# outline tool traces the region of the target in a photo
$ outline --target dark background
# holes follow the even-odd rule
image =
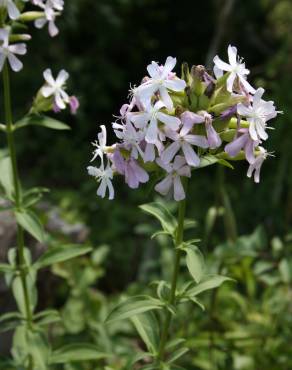
[[[146,217],[137,209],[138,205],[153,200],[153,193],[147,184],[136,191],[129,189],[122,179],[116,181],[116,197],[115,201],[102,200],[96,197],[97,184],[86,173],[92,150],[90,143],[94,140],[101,124],[110,125],[119,108],[126,101],[130,82],[137,85],[146,72],[146,65],[153,60],[163,63],[169,54],[178,58],[177,73],[181,62],[186,61],[190,64],[210,64],[214,55],[218,53],[225,60],[228,43],[236,46],[251,72],[250,79],[254,86],[263,86],[267,92],[267,98],[273,99],[278,109],[284,111],[273,123],[276,129],[270,132],[270,138],[267,144],[269,150],[275,152],[263,166],[261,183],[257,185],[251,180],[246,178],[247,163],[237,164],[234,170],[225,169],[224,186],[231,202],[239,235],[249,233],[259,224],[263,225],[270,236],[285,236],[291,229],[292,205],[291,181],[292,157],[291,142],[292,86],[292,2],[283,0],[207,0],[203,1],[129,0],[68,0],[66,4],[64,14],[57,22],[61,33],[54,39],[50,39],[46,30],[32,30],[32,40],[29,44],[29,53],[24,59],[25,68],[21,73],[13,75],[13,103],[16,118],[20,118],[30,106],[31,99],[42,83],[42,71],[50,66],[55,74],[63,67],[71,74],[68,90],[80,98],[81,108],[76,118],[60,114],[59,118],[69,123],[72,128],[70,132],[57,132],[34,127],[17,133],[17,145],[21,174],[26,185],[41,185],[54,189],[48,199],[61,207],[64,217],[71,222],[82,221],[90,227],[90,240],[97,246],[105,242],[111,249],[106,265],[107,273],[103,283],[105,288],[111,291],[123,288],[129,281],[135,279],[143,254],[145,237],[139,234],[138,226]],[[188,207],[188,215],[198,220],[197,236],[202,237],[206,211],[217,202],[222,175],[214,166],[199,172],[192,177]],[[209,248],[225,238],[223,223],[218,221]]]

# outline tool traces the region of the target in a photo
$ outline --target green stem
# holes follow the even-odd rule
[[[11,97],[10,86],[9,71],[8,66],[6,61],[3,70],[3,78],[4,100],[6,127],[7,140],[10,157],[11,160],[14,189],[14,201],[16,210],[20,210],[21,206],[21,191],[18,170],[14,137],[13,132],[13,121],[11,105]],[[32,314],[26,278],[27,273],[26,269],[26,265],[24,255],[24,233],[22,228],[19,224],[17,227],[17,262],[22,284],[23,293],[25,301],[25,306],[26,318],[28,326],[31,327],[32,323]]]
[[[182,252],[181,250],[177,248],[183,242],[184,230],[184,223],[186,204],[186,198],[179,202],[178,215],[178,225],[176,234],[175,243],[176,250],[174,260],[174,267],[171,284],[171,288],[169,300],[169,305],[175,305],[176,295],[176,290]],[[169,330],[172,316],[171,312],[167,309],[165,319],[161,334],[159,350],[157,357],[158,362],[163,361],[165,352],[165,348],[168,337]],[[185,182],[185,191],[188,185]]]

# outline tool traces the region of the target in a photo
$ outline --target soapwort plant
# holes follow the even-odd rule
[[[75,361],[102,358],[96,347],[88,344],[75,344],[55,349],[49,344],[47,329],[49,325],[60,320],[59,312],[50,308],[40,312],[36,311],[38,294],[36,285],[37,277],[39,270],[60,262],[91,252],[91,247],[82,245],[72,244],[61,245],[45,232],[41,221],[36,212],[36,205],[47,189],[39,187],[28,189],[24,188],[19,177],[16,136],[18,130],[33,125],[56,130],[65,130],[71,127],[44,114],[51,111],[56,113],[69,107],[74,115],[77,111],[79,104],[77,97],[68,95],[66,88],[66,84],[69,74],[62,69],[55,78],[50,69],[46,69],[43,74],[44,79],[43,84],[33,100],[31,108],[22,118],[14,121],[10,79],[11,73],[18,72],[23,68],[22,58],[27,52],[27,43],[31,38],[30,34],[17,32],[28,28],[28,24],[33,21],[38,29],[48,23],[50,36],[56,36],[58,30],[54,20],[63,12],[64,0],[40,0],[22,1],[0,0],[0,73],[3,80],[3,87],[2,94],[4,106],[4,123],[0,123],[0,132],[6,136],[8,147],[1,150],[0,161],[0,196],[6,200],[7,206],[0,209],[0,211],[10,210],[14,214],[17,225],[17,245],[9,250],[6,263],[0,263],[0,272],[4,277],[7,284],[11,289],[16,302],[17,311],[4,314],[0,318],[0,331],[14,330],[11,358],[6,365],[7,369],[43,370],[51,368],[59,364]],[[28,236],[33,237],[37,242],[45,244],[48,249],[34,261],[31,252],[27,246]]]
[[[257,184],[260,180],[260,172],[263,163],[270,155],[263,146],[268,137],[268,122],[278,114],[273,102],[263,100],[264,88],[253,88],[246,78],[250,72],[246,67],[243,59],[238,56],[236,47],[229,45],[227,63],[215,55],[213,72],[200,65],[189,67],[187,63],[183,63],[180,77],[174,72],[176,58],[168,56],[163,66],[154,61],[147,66],[148,75],[143,78],[141,84],[132,88],[129,95],[130,101],[122,106],[118,119],[111,124],[117,140],[113,145],[107,145],[107,128],[103,124],[94,145],[92,162],[99,162],[97,166],[88,166],[88,173],[96,179],[99,184],[97,194],[102,197],[114,198],[115,192],[113,184],[115,175],[122,175],[130,188],[134,189],[149,181],[154,184],[154,190],[163,196],[178,202],[178,215],[176,219],[163,204],[155,202],[141,206],[142,210],[160,220],[161,228],[153,237],[163,234],[169,236],[174,246],[173,272],[171,281],[160,281],[153,283],[157,287],[155,296],[135,296],[122,301],[109,315],[107,320],[109,324],[118,320],[131,319],[145,344],[146,352],[138,353],[136,361],[143,367],[137,367],[145,370],[164,369],[183,369],[176,363],[188,350],[182,339],[176,340],[171,336],[171,325],[181,304],[191,302],[202,308],[203,306],[198,296],[206,290],[214,289],[230,279],[225,276],[209,274],[204,262],[204,257],[197,245],[199,240],[185,240],[184,232],[188,225],[186,218],[187,194],[192,191],[190,179],[200,175],[199,171],[204,167],[216,164],[233,169],[234,162],[246,160],[248,164],[247,177],[253,177]],[[182,285],[178,284],[178,277],[184,260],[192,279]]]

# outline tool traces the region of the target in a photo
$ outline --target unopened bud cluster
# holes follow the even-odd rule
[[[148,76],[144,77],[140,85],[131,89],[129,103],[122,105],[118,119],[111,124],[118,141],[113,146],[107,146],[106,126],[102,126],[97,141],[93,143],[95,148],[92,161],[99,160],[99,166],[88,166],[88,173],[96,178],[99,183],[97,194],[104,198],[108,193],[109,199],[114,199],[114,189],[112,183],[114,174],[121,174],[130,188],[138,188],[139,184],[149,182],[150,175],[157,180],[155,190],[163,195],[171,194],[176,201],[184,200],[185,194],[181,179],[183,177],[191,177],[191,171],[205,166],[207,162],[228,164],[228,160],[247,160],[249,166],[247,174],[250,178],[254,174],[254,182],[259,182],[261,165],[268,155],[262,144],[268,138],[267,129],[267,122],[277,116],[277,112],[273,102],[263,100],[264,88],[254,89],[246,79],[249,72],[244,63],[237,55],[237,49],[233,46],[228,46],[229,63],[222,61],[217,55],[214,59],[214,68],[212,76],[203,66],[193,66],[190,70],[187,64],[182,64],[182,75],[180,79],[173,71],[177,59],[168,56],[164,65],[153,62],[147,66]]]

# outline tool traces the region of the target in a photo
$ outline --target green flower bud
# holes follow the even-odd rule
[[[29,22],[34,21],[38,19],[46,17],[44,12],[36,11],[28,11],[30,12],[26,12],[22,13],[18,19],[18,21],[27,22]]]
[[[9,40],[11,43],[16,42],[23,41],[27,41],[31,40],[31,36],[28,34],[14,34],[9,36]]]
[[[31,108],[30,113],[37,113],[46,112],[52,110],[53,106],[53,97],[45,98],[42,94],[40,89],[37,94],[34,100]]]

